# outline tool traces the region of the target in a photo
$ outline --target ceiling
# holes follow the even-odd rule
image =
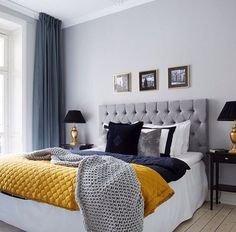
[[[49,14],[62,20],[63,22],[63,26],[66,27],[98,18],[107,15],[111,14],[133,7],[150,2],[155,0],[50,0],[0,0],[0,4],[4,5],[13,9],[21,12],[32,17],[38,14],[38,12],[43,12]]]

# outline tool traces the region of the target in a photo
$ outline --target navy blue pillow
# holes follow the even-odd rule
[[[134,124],[127,124],[109,122],[109,130],[107,135],[107,139],[106,152],[118,153],[122,154],[137,155],[137,148],[140,134],[143,126],[143,122],[139,122]]]

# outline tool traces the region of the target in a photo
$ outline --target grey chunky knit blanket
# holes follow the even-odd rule
[[[37,151],[24,155],[31,160],[51,160],[52,163],[59,165],[78,167],[76,182],[76,200],[81,210],[84,220],[85,228],[87,232],[141,232],[143,228],[144,202],[142,197],[140,184],[136,176],[135,170],[128,164],[116,158],[108,156],[81,156],[73,154],[68,151],[61,148],[50,148]]]

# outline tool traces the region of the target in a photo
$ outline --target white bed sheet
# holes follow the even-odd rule
[[[201,155],[197,155],[193,153],[189,153],[177,158],[188,161],[187,162],[191,168],[182,178],[177,181],[170,183],[170,186],[174,189],[175,193],[173,197],[157,208],[155,212],[144,219],[144,232],[171,232],[182,222],[192,217],[193,213],[202,205],[206,198],[208,187],[205,171],[205,166],[203,162],[198,160]],[[0,193],[0,219],[23,230],[31,232],[50,232],[54,231],[61,232],[84,232],[84,230],[81,213],[77,211],[71,211],[46,204],[28,200],[23,200],[11,197]],[[192,158],[195,156],[199,158]]]
[[[192,217],[193,214],[203,203],[206,200],[208,191],[208,185],[205,170],[205,166],[203,161],[199,161],[191,166],[191,170],[188,170],[186,174],[182,178],[177,181],[169,183],[172,188],[174,189],[175,193],[172,198],[171,198],[163,204],[159,206],[155,212],[147,217],[144,221],[144,231],[147,232],[171,232],[182,222]]]
[[[199,152],[187,152],[185,153],[177,156],[174,158],[177,158],[187,163],[190,167],[193,166],[193,165],[201,160],[202,160],[203,156],[203,154]]]
[[[178,155],[177,155],[174,157],[184,161],[185,162],[190,166],[191,166],[203,159],[203,154],[200,152],[186,152],[186,153]],[[103,146],[99,146],[95,147],[91,149],[88,150],[92,151],[90,150],[99,151],[105,151],[105,147]]]

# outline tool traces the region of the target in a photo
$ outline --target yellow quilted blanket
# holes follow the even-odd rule
[[[21,155],[5,155],[0,157],[0,191],[5,192],[20,197],[46,203],[71,210],[79,210],[78,206],[75,200],[76,168],[54,165],[47,161],[32,161],[25,158]],[[151,214],[159,205],[170,198],[174,193],[174,192],[160,175],[150,168],[140,165],[130,164],[135,170],[138,178],[141,184],[142,195],[143,195],[145,206],[145,212],[144,216]]]

